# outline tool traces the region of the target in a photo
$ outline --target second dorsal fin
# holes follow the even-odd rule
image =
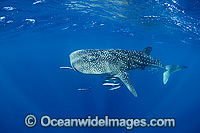
[[[150,55],[151,51],[152,51],[152,47],[147,47],[142,50],[140,51],[148,55]]]

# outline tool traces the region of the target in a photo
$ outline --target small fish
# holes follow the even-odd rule
[[[103,81],[105,82],[108,82],[119,83],[119,79],[115,78],[107,78]]]
[[[158,69],[154,67],[149,67],[148,70],[149,71],[153,73],[156,72],[158,72]]]
[[[110,91],[115,90],[120,88],[122,86],[119,86],[109,89]]]
[[[91,90],[91,87],[87,88],[79,88],[78,90],[80,91]]]
[[[74,69],[71,67],[60,67],[60,69]]]
[[[101,85],[106,86],[119,86],[121,84],[119,83],[104,83]]]

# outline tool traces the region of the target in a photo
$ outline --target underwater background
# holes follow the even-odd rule
[[[17,132],[72,132],[76,133],[81,132],[91,133],[96,132],[112,132],[121,133],[125,132],[146,133],[153,133],[157,132],[168,133],[200,133],[200,96],[200,89],[199,85],[200,79],[200,0],[79,0],[75,1],[61,0],[1,0],[0,3],[0,132],[4,133]],[[148,46],[152,46],[151,56],[158,59],[165,65],[186,65],[188,68],[175,73],[170,76],[168,83],[164,85],[162,80],[163,68],[156,72],[151,72],[142,69],[128,71],[132,84],[137,91],[138,97],[134,97],[125,86],[113,91],[102,85],[103,79],[98,76],[81,74],[72,70],[65,70],[58,68],[61,66],[70,66],[69,54],[76,50],[83,49],[116,49],[141,50]],[[152,118],[176,118],[176,127],[136,127],[131,130],[118,127],[110,128],[102,127],[91,128],[41,127],[39,120],[34,128],[28,128],[23,121],[28,114],[34,114],[38,120],[45,114],[53,118],[85,118],[89,115],[93,117],[97,115],[102,119],[106,114],[111,118],[145,118],[149,120]],[[79,91],[80,88],[88,88],[91,87],[91,90],[83,91]]]

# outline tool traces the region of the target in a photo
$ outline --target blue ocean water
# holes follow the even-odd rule
[[[0,3],[0,106],[0,132],[96,132],[114,132],[118,133],[129,132],[133,132],[137,133],[141,132],[186,133],[200,133],[199,123],[200,117],[199,113],[200,107],[199,89],[200,41],[200,0],[194,0],[112,0],[81,0],[77,1],[57,0],[24,0],[16,1],[1,0]],[[189,68],[174,73],[165,86],[162,82],[163,69],[153,73],[146,70],[133,70],[129,71],[131,82],[139,95],[136,99],[125,86],[113,91],[109,91],[107,87],[101,85],[103,80],[101,77],[81,74],[71,70],[65,70],[58,68],[61,66],[70,66],[69,54],[78,49],[117,49],[140,50],[151,45],[153,48],[151,55],[156,58],[160,59],[164,65],[185,65]],[[103,119],[107,114],[110,118],[136,118],[140,119],[144,118],[148,120],[155,118],[176,118],[176,127],[136,127],[131,130],[119,127],[90,127],[84,128],[68,127],[49,127],[45,128],[41,126],[40,119],[43,115],[47,115],[53,118],[86,118],[89,114],[93,119],[96,115]],[[29,114],[36,115],[37,121],[36,127],[28,128],[25,124],[25,118]],[[88,88],[91,87],[91,90],[83,91],[78,91],[79,88]]]

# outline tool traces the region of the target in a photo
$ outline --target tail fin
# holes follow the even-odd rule
[[[185,68],[187,68],[187,66],[171,65],[166,65],[168,66],[165,66],[166,71],[163,73],[163,83],[166,84],[168,80],[170,75],[174,72],[181,70]]]

